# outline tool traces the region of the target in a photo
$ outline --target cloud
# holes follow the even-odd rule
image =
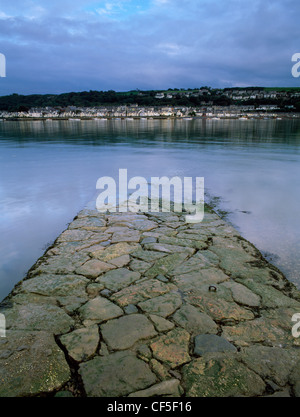
[[[296,86],[297,80],[291,76],[291,56],[299,50],[300,28],[298,22],[300,3],[296,0],[255,0],[248,2],[241,0],[228,0],[224,2],[217,0],[146,0],[142,2],[137,0],[101,1],[45,0],[38,2],[29,0],[6,2],[0,0],[0,52],[5,54],[7,59],[7,77],[0,80],[0,94],[13,93],[55,93],[88,89],[106,90],[111,88],[116,90],[201,86],[258,85],[275,86],[286,85]]]

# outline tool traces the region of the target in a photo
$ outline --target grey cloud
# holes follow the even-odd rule
[[[300,3],[296,0],[254,0],[250,3],[243,0],[204,0],[198,1],[174,0],[167,2],[152,1],[148,9],[119,20],[114,16],[102,16],[92,11],[92,5],[97,9],[102,2],[60,0],[34,2],[16,0],[10,4],[0,0],[0,51],[7,56],[7,78],[0,80],[0,94],[13,93],[40,93],[90,89],[108,89],[125,90],[135,88],[146,88],[191,87],[203,85],[221,86],[236,85],[297,86],[297,80],[291,77],[291,55],[299,50],[300,28],[298,22]]]

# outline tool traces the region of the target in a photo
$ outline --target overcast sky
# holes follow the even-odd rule
[[[119,0],[115,1],[51,0],[0,0],[0,53],[5,54],[7,62],[7,78],[0,78],[0,95],[8,94],[55,93],[89,90],[109,90],[123,91],[137,88],[142,89],[192,88],[206,85],[214,87],[245,86],[300,86],[300,78],[293,78],[291,74],[292,63],[291,58],[293,54],[300,51],[300,0]]]

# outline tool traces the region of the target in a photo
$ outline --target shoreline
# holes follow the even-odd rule
[[[10,116],[0,117],[0,121],[43,121],[47,122],[52,121],[74,121],[107,120],[112,120],[116,121],[125,120],[182,120],[190,121],[195,120],[240,120],[244,121],[251,120],[291,120],[300,119],[300,113],[287,114],[275,113],[277,114],[269,113],[254,113],[249,115],[235,114],[230,116],[224,115],[214,114],[210,116],[166,116],[162,115],[158,116],[82,116],[74,117],[70,116],[60,117],[53,117],[49,116],[45,117],[22,117]]]
[[[184,216],[173,213],[129,213],[101,214],[92,209],[83,209],[30,270],[27,275],[0,304],[0,312],[6,316],[7,338],[0,338],[0,380],[5,381],[0,388],[0,397],[13,396],[159,396],[211,397],[216,396],[300,396],[299,352],[300,340],[292,337],[292,316],[300,311],[300,292],[279,270],[264,259],[260,252],[231,226],[207,207],[203,223],[192,225],[184,222]],[[22,377],[17,376],[22,369]]]

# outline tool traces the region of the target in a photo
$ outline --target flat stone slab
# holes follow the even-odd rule
[[[225,338],[215,335],[202,334],[195,337],[194,355],[199,356],[203,356],[207,353],[222,352],[220,353],[231,352],[236,352],[237,350],[235,346],[228,342]]]
[[[191,359],[189,355],[189,343],[190,337],[189,333],[182,329],[177,328],[169,332],[165,335],[160,337],[157,341],[151,344],[151,347],[154,357],[164,363],[171,367],[172,369],[190,361]]]
[[[26,305],[16,305],[12,308],[3,311],[6,319],[6,324],[7,328],[12,330],[43,331],[48,331],[54,334],[61,334],[69,331],[74,324],[74,320],[61,308],[55,305],[39,304],[35,304],[31,303]]]
[[[216,334],[218,331],[218,327],[216,323],[212,319],[212,318],[205,313],[201,312],[195,307],[189,304],[186,304],[180,308],[173,316],[173,320],[180,326],[187,330],[192,336],[196,335],[200,333]]]
[[[135,245],[130,245],[126,242],[120,242],[122,243],[117,243],[109,246],[103,250],[91,252],[90,256],[104,262],[109,263],[112,259],[117,258],[118,258],[123,255],[127,255],[132,252],[139,248]]]
[[[70,333],[65,335],[60,338],[61,342],[67,350],[70,357],[78,362],[84,361],[86,360],[95,353],[99,343],[99,331],[98,326],[89,326],[91,327],[78,329]]]
[[[292,336],[292,316],[300,312],[300,292],[274,267],[266,261],[255,247],[244,239],[229,225],[207,208],[203,222],[196,224],[185,223],[185,216],[174,213],[100,213],[90,208],[82,211],[30,270],[27,276],[0,305],[0,313],[4,315],[6,335],[0,327],[0,396],[103,397],[168,397],[295,396],[300,397],[300,364],[299,355],[300,339]]]
[[[80,275],[86,276],[88,278],[97,278],[99,275],[108,271],[115,268],[117,266],[110,264],[94,259],[87,261],[86,263],[76,270],[76,273]]]
[[[164,332],[170,330],[172,330],[175,326],[175,324],[174,323],[167,320],[162,317],[156,315],[150,314],[149,316],[151,320],[154,324],[155,328],[160,332]]]
[[[144,315],[138,314],[131,314],[131,315],[122,317],[118,319],[112,320],[105,324],[101,325],[101,332],[104,339],[107,344],[114,350],[124,350],[129,348],[137,342],[137,341],[153,337],[157,335],[153,325]]]
[[[45,296],[63,297],[66,296],[75,296],[82,297],[84,293],[86,285],[89,283],[89,280],[82,276],[82,277],[75,275],[52,275],[46,274],[40,276],[23,281],[21,285],[21,290],[26,293],[28,292]]]
[[[178,397],[181,395],[181,391],[179,387],[180,381],[176,379],[169,379],[171,380],[161,382],[161,383],[154,385],[146,390],[138,391],[129,395],[128,397],[152,397],[159,396],[174,397]]]
[[[79,309],[80,316],[86,325],[98,323],[111,319],[118,317],[124,314],[122,309],[118,306],[112,302],[103,297],[99,296],[89,301]]]
[[[282,348],[262,346],[256,345],[258,346],[251,346],[245,349],[241,355],[243,363],[245,364],[258,375],[265,379],[270,379],[280,386],[285,386],[291,378],[292,381],[292,372],[297,369],[297,365],[299,362],[299,351],[295,349],[291,349],[283,350]]]
[[[97,280],[97,282],[103,283],[105,287],[113,291],[118,291],[124,288],[125,288],[136,281],[141,277],[140,273],[131,271],[125,268],[118,268],[118,269],[108,272],[102,276],[100,276]]]
[[[167,317],[174,313],[182,304],[182,299],[179,293],[171,292],[151,299],[140,303],[138,305],[144,312],[164,317]]]
[[[137,391],[145,389],[156,383],[156,378],[146,363],[138,358],[130,351],[123,352],[117,352],[104,357],[97,357],[88,362],[81,364],[79,370],[87,395],[91,397],[107,397],[124,396]]]
[[[186,387],[187,396],[194,397],[231,397],[246,396],[250,397],[262,395],[265,390],[265,383],[260,377],[240,362],[232,355],[221,354],[223,355],[202,358],[194,360],[183,368],[183,380]]]
[[[41,393],[49,393],[63,386],[70,379],[70,369],[63,352],[58,346],[50,333],[42,331],[35,332],[25,331],[7,331],[7,336],[3,343],[0,344],[0,397],[15,397],[37,395]]]
[[[137,284],[135,284],[123,289],[112,296],[112,299],[117,302],[121,306],[125,306],[129,304],[136,304],[145,300],[151,299],[163,294],[167,293],[176,287],[174,285],[170,284],[163,283],[156,279],[150,279]]]

